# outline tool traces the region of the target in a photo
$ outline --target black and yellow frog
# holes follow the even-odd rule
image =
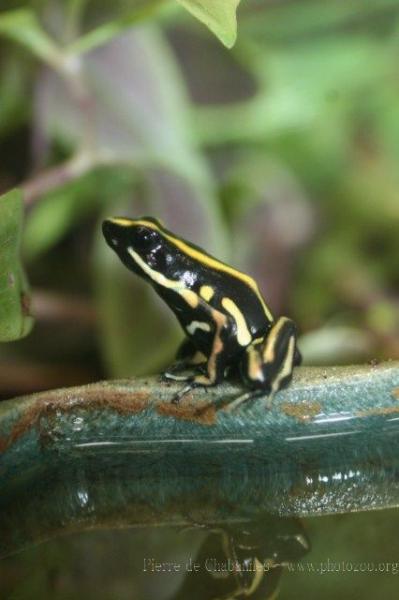
[[[294,366],[299,364],[301,359],[296,340],[296,327],[293,321],[286,317],[274,319],[255,282],[251,277],[220,261],[200,248],[169,231],[157,220],[151,217],[132,218],[116,217],[104,220],[103,231],[106,241],[128,268],[149,282],[176,315],[186,335],[186,339],[178,352],[178,361],[171,371],[164,374],[166,378],[185,381],[186,385],[172,400],[176,402],[191,389],[198,386],[213,386],[223,380],[229,368],[238,366],[243,380],[249,391],[239,399],[239,403],[256,396],[273,394],[290,383]],[[189,367],[195,368],[193,374],[183,375],[175,374]]]

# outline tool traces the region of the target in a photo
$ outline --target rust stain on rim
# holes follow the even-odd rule
[[[194,422],[204,425],[210,426],[216,424],[216,408],[214,404],[210,402],[194,402],[191,400],[181,400],[179,404],[174,404],[170,402],[161,402],[156,407],[156,411],[163,416],[171,416],[178,419]]]
[[[295,418],[300,421],[309,421],[322,412],[322,408],[320,403],[316,402],[309,402],[293,403],[285,402],[281,404],[281,409],[283,413],[287,415]]]
[[[376,415],[386,415],[394,413],[399,413],[399,406],[389,406],[385,407],[377,407],[366,410],[354,412],[355,416],[360,417],[364,417]]]
[[[40,423],[43,418],[49,420],[55,416],[58,411],[65,415],[77,409],[89,409],[112,410],[122,415],[136,414],[146,409],[149,405],[150,393],[146,391],[140,391],[134,392],[122,390],[108,390],[104,387],[95,387],[83,390],[80,398],[78,389],[69,394],[66,389],[63,394],[57,393],[52,394],[46,393],[46,398],[38,398],[33,405],[28,408],[13,425],[9,434],[0,438],[0,453],[4,452],[22,436],[34,427],[38,428],[40,437]]]

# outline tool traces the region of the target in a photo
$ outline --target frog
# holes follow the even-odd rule
[[[200,247],[167,229],[161,221],[151,215],[136,218],[110,217],[103,221],[102,229],[106,242],[128,269],[149,283],[175,315],[185,334],[185,338],[178,350],[175,363],[162,374],[164,379],[184,382],[183,386],[172,398],[172,403],[177,403],[189,392],[195,388],[202,386],[206,389],[223,381],[232,370],[238,372],[247,391],[238,397],[231,405],[232,409],[249,400],[263,395],[271,399],[277,392],[290,384],[295,366],[301,364],[301,355],[297,343],[297,327],[293,320],[284,316],[275,319],[264,299],[255,280],[249,275],[218,259]]]

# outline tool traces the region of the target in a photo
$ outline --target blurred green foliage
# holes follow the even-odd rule
[[[52,338],[62,360],[63,315],[49,328],[43,307],[35,304],[36,290],[61,291],[68,298],[77,294],[97,310],[96,326],[85,340],[90,339],[95,376],[154,372],[170,361],[181,334],[172,317],[147,288],[119,265],[97,233],[102,216],[117,214],[155,214],[178,232],[255,276],[274,312],[291,314],[300,324],[306,361],[320,363],[357,361],[398,357],[399,217],[399,177],[396,167],[399,156],[399,89],[396,71],[398,53],[399,7],[398,0],[340,1],[245,0],[191,1],[133,0],[106,6],[95,0],[38,0],[30,2],[6,0],[0,14],[0,190],[21,183],[26,207],[23,253],[34,288],[33,305],[39,314],[36,331],[20,347],[10,346],[10,356],[30,361],[39,339]],[[238,10],[239,38],[230,52],[177,5],[181,4],[228,46],[234,45]],[[73,360],[78,363],[86,358],[78,353]]]
[[[0,196],[0,341],[8,341],[18,339],[28,334],[32,326],[32,318],[29,311],[30,302],[27,283],[20,261],[20,249],[21,227],[23,212],[22,196],[19,191],[15,190]]]

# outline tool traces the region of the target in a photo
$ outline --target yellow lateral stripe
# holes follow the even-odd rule
[[[171,289],[176,291],[180,291],[183,287],[179,281],[171,280],[167,278],[161,273],[153,269],[141,258],[139,254],[134,251],[132,247],[128,247],[127,250],[131,257],[142,270],[146,274],[156,283],[163,287]]]
[[[191,290],[184,288],[179,290],[179,293],[187,303],[190,306],[195,309],[198,306],[199,302],[199,298],[197,294]]]
[[[159,232],[183,252],[196,260],[207,266],[220,271],[228,273],[241,280],[245,283],[255,292],[263,307],[268,320],[273,321],[273,317],[260,292],[256,283],[252,278],[228,265],[219,261],[215,258],[207,255],[189,245],[181,239],[167,233],[159,228],[155,223],[141,219],[135,220],[131,220],[123,218],[111,218],[110,221],[123,226],[145,226]]]

